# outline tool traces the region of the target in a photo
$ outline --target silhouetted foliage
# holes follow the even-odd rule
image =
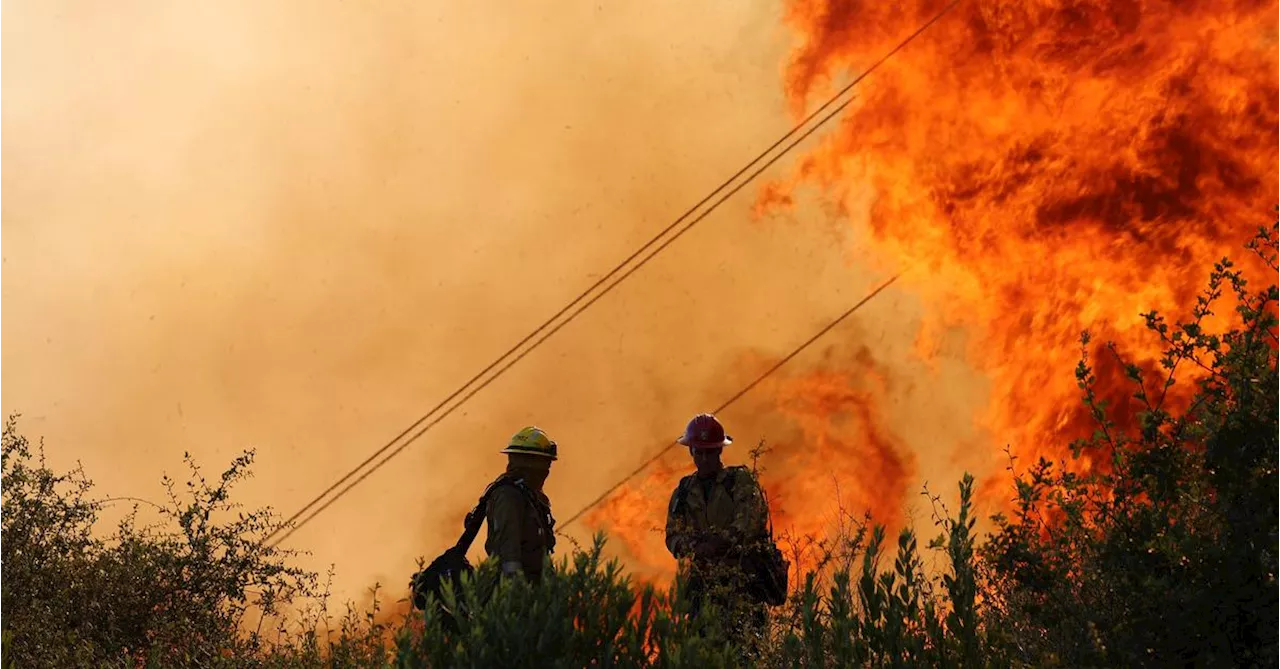
[[[369,612],[349,608],[335,631],[326,613],[327,591],[314,574],[289,566],[290,555],[260,543],[278,522],[268,509],[246,513],[228,500],[232,486],[246,475],[253,454],[245,453],[211,484],[190,460],[191,478],[182,489],[168,479],[160,523],[138,527],[136,509],[109,534],[95,527],[103,503],[90,499],[91,484],[79,469],[62,475],[51,471],[9,419],[3,435],[2,652],[4,666],[519,667],[761,667],[1245,666],[1277,665],[1277,515],[1277,287],[1251,291],[1234,265],[1218,262],[1187,323],[1170,324],[1156,312],[1144,315],[1147,325],[1165,344],[1157,375],[1127,362],[1117,346],[1103,346],[1133,385],[1133,402],[1111,406],[1100,398],[1094,362],[1084,355],[1075,374],[1098,431],[1073,445],[1069,460],[1038,462],[1015,476],[1016,505],[985,539],[975,536],[972,477],[965,475],[955,516],[934,497],[934,521],[941,534],[927,545],[944,564],[926,570],[914,528],[901,531],[890,567],[884,527],[862,522],[817,543],[824,553],[813,571],[794,575],[791,599],[739,647],[729,641],[742,612],[713,608],[693,619],[680,580],[664,591],[632,583],[616,561],[602,561],[603,539],[550,565],[541,585],[499,577],[493,563],[483,563],[458,591],[447,587],[444,605],[458,613],[455,630],[442,625],[437,607],[389,622],[380,614],[377,585]],[[1238,317],[1229,329],[1211,334],[1205,324],[1223,298],[1234,301]],[[1272,226],[1249,246],[1276,271],[1276,226]],[[1173,400],[1169,389],[1189,375],[1195,389]]]
[[[2,562],[4,658],[18,666],[79,666],[109,664],[207,665],[264,647],[261,634],[240,634],[244,616],[251,608],[260,620],[270,620],[297,596],[312,593],[316,576],[287,565],[289,555],[257,542],[272,527],[268,512],[242,513],[228,499],[232,486],[245,476],[253,455],[244,453],[211,485],[188,457],[192,477],[181,492],[169,478],[164,480],[169,502],[159,508],[163,522],[139,528],[135,508],[109,536],[96,536],[93,528],[103,504],[87,497],[92,485],[79,468],[63,475],[52,472],[9,418],[3,431],[3,558]]]
[[[1277,662],[1277,452],[1276,285],[1253,292],[1230,260],[1216,263],[1206,290],[1198,299],[1189,322],[1172,325],[1157,313],[1145,314],[1146,324],[1165,343],[1159,375],[1145,374],[1110,343],[1104,350],[1121,362],[1137,404],[1135,417],[1126,406],[1110,407],[1095,394],[1097,378],[1086,356],[1075,373],[1098,428],[1094,435],[1073,445],[1073,454],[1090,458],[1098,466],[1083,468],[1042,459],[1017,478],[1018,502],[1012,518],[997,518],[997,529],[983,551],[993,577],[989,595],[999,605],[990,613],[1020,659],[1035,665],[1094,666],[1275,666]],[[1225,296],[1235,302],[1240,324],[1223,333],[1209,333],[1203,325]],[[1196,391],[1185,409],[1171,413],[1168,397],[1180,371],[1195,377]],[[1250,244],[1272,270],[1276,270],[1275,226]]]
[[[452,611],[464,610],[470,613],[458,617],[459,628],[455,633],[441,625],[437,608],[427,607],[423,634],[402,633],[397,643],[401,667],[571,667],[594,666],[625,667],[736,667],[734,650],[716,641],[704,626],[679,614],[686,608],[671,592],[658,593],[652,586],[634,587],[616,561],[602,562],[603,537],[597,537],[592,547],[549,565],[541,584],[534,587],[522,578],[499,579],[493,562],[485,562],[473,577],[465,577],[460,593],[447,586],[444,603]]]

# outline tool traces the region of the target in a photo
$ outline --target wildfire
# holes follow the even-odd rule
[[[1152,309],[1181,316],[1207,277],[1209,264],[1225,254],[1240,258],[1243,246],[1277,202],[1277,70],[1275,2],[1039,1],[966,1],[864,83],[859,103],[820,147],[803,159],[791,178],[766,186],[757,206],[761,212],[787,205],[797,184],[813,182],[870,230],[880,255],[919,269],[905,278],[930,304],[922,340],[941,327],[964,326],[972,335],[968,356],[992,381],[992,401],[980,419],[995,448],[1008,444],[1021,455],[1060,455],[1062,447],[1088,427],[1070,371],[1079,355],[1078,334],[1090,328],[1099,344],[1112,339],[1140,363],[1153,368],[1157,345],[1137,315]],[[798,116],[840,71],[868,64],[935,12],[942,3],[794,2],[788,5],[787,20],[802,38],[787,73],[787,91]],[[1108,392],[1123,400],[1132,389],[1113,383]]]
[[[688,464],[677,460],[678,452],[668,454],[648,469],[643,477],[635,481],[628,481],[586,516],[586,524],[593,528],[605,528],[613,542],[620,541],[637,571],[636,575],[643,580],[660,583],[668,581],[675,566],[665,547],[662,531],[666,516],[667,505],[678,481],[686,473],[681,465]]]
[[[869,510],[879,523],[899,523],[915,466],[914,457],[883,420],[880,402],[885,395],[886,374],[877,367],[868,349],[861,348],[848,368],[794,376],[781,376],[767,382],[759,393],[771,399],[773,417],[780,418],[791,428],[785,437],[768,442],[756,465],[771,508],[775,530],[785,547],[805,545],[807,539],[824,539],[845,520]],[[666,583],[673,574],[676,565],[665,548],[661,531],[669,500],[680,478],[692,472],[692,464],[682,450],[674,449],[640,480],[623,486],[586,517],[589,526],[606,528],[614,541],[621,544],[632,566],[646,582]],[[740,437],[725,456],[727,462],[750,461],[751,440]],[[810,567],[818,556],[808,552],[796,567]],[[756,363],[745,361],[743,367],[758,367]],[[729,426],[744,425],[729,418]]]
[[[1137,363],[1153,370],[1159,344],[1146,329],[1139,314],[1154,309],[1179,318],[1204,285],[1211,262],[1225,255],[1243,258],[1242,246],[1278,203],[1276,3],[1127,0],[966,0],[859,86],[859,98],[819,147],[803,158],[790,176],[765,186],[756,205],[760,214],[787,208],[798,185],[814,184],[872,238],[875,261],[910,269],[901,283],[921,295],[927,308],[915,351],[929,357],[938,333],[958,326],[968,332],[966,358],[990,380],[990,401],[976,418],[993,453],[1007,446],[1025,463],[1037,456],[1060,457],[1071,439],[1092,431],[1071,372],[1080,355],[1079,334],[1090,329],[1105,394],[1126,401],[1133,389],[1115,381],[1097,347],[1112,340]],[[778,410],[799,428],[805,448],[781,442],[764,480],[778,519],[817,532],[831,501],[805,488],[838,473],[854,494],[853,509],[870,508],[884,521],[896,519],[914,464],[877,412],[875,375],[864,369],[828,369],[773,385]],[[825,0],[788,0],[786,18],[800,40],[786,73],[786,89],[796,117],[831,92],[834,79],[870,64],[941,8],[939,0],[890,3]],[[669,467],[609,500],[592,518],[632,545],[630,517],[661,518],[676,476]],[[1008,482],[996,475],[985,482],[987,494],[1008,498]],[[838,415],[858,425],[835,427]]]

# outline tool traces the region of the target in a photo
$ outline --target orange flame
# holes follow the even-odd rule
[[[1180,318],[1204,284],[1211,262],[1225,255],[1242,258],[1242,245],[1268,218],[1278,199],[1276,3],[1136,0],[966,0],[864,82],[841,124],[784,179],[765,186],[757,202],[758,215],[788,207],[798,186],[815,184],[855,223],[870,231],[874,262],[909,271],[900,284],[921,294],[927,309],[914,350],[925,359],[935,354],[936,334],[958,326],[968,331],[966,358],[990,380],[990,402],[976,418],[994,454],[1007,444],[1021,460],[1062,456],[1069,441],[1092,431],[1072,373],[1079,356],[1079,332],[1093,331],[1101,395],[1114,403],[1132,401],[1132,391],[1098,347],[1110,339],[1146,370],[1156,370],[1159,346],[1138,315],[1153,309]],[[777,523],[801,533],[822,533],[839,501],[818,485],[832,479],[855,487],[845,509],[871,508],[880,522],[897,522],[916,465],[875,403],[883,376],[865,355],[850,369],[826,369],[771,384],[778,410],[801,434],[774,447],[764,479]],[[842,75],[876,60],[943,6],[935,0],[894,3],[827,0],[788,0],[786,19],[801,39],[786,74],[786,91],[797,118]],[[678,474],[669,463],[637,485],[621,489],[587,520],[608,527],[638,562],[668,570],[674,566],[647,531],[659,523]],[[1006,500],[1012,494],[1005,478],[992,476],[983,491]],[[950,445],[955,455],[972,444]],[[1219,309],[1218,326],[1230,315]]]
[[[877,368],[868,350],[863,347],[850,368],[769,380],[760,391],[774,402],[772,415],[785,421],[791,429],[787,437],[768,442],[757,464],[777,534],[794,539],[822,538],[848,516],[870,510],[878,522],[895,524],[901,520],[902,504],[916,466],[913,456],[883,421],[879,400],[885,396],[885,374]],[[666,550],[661,530],[666,516],[668,502],[681,476],[693,472],[687,454],[678,449],[648,471],[642,480],[625,484],[585,517],[589,527],[606,528],[643,581],[664,584],[673,576],[676,564]],[[729,448],[742,452],[726,453],[726,461],[747,461],[752,444],[743,438]],[[817,556],[807,555],[797,567],[808,567]],[[757,361],[744,361],[742,367],[760,367]]]
[[[921,341],[938,328],[961,325],[973,334],[968,356],[992,381],[992,402],[980,420],[996,448],[1009,443],[1017,454],[1052,456],[1089,428],[1071,372],[1079,353],[1077,337],[1085,329],[1117,343],[1143,366],[1153,370],[1159,343],[1149,336],[1138,314],[1153,309],[1181,316],[1207,277],[1209,264],[1223,255],[1242,256],[1241,248],[1278,200],[1276,2],[1181,3],[1135,0],[966,1],[867,80],[852,110],[819,148],[803,159],[791,178],[766,186],[757,204],[760,212],[787,205],[797,184],[815,182],[853,217],[864,215],[879,256],[916,270],[906,278],[931,306]],[[939,9],[941,2],[885,3],[791,0],[786,19],[803,38],[787,72],[787,90],[797,116],[839,71],[870,63]],[[1106,394],[1125,401],[1133,389],[1102,375]]]

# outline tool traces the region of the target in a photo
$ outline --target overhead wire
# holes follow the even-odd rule
[[[700,222],[720,205],[780,158],[785,152],[776,156],[762,166],[745,181],[739,184],[709,208],[687,224],[626,272],[616,281],[608,286],[547,332],[531,346],[522,351],[491,376],[467,393],[453,405],[430,421],[379,462],[367,470],[291,528],[275,543],[282,541],[326,509],[353,488],[382,467],[430,429],[453,413],[460,406],[495,380],[600,299]],[[821,125],[817,125],[796,139],[795,143],[801,142]],[[852,99],[832,110],[828,118],[839,113]]]
[[[777,362],[710,412],[719,415],[796,357],[900,278],[900,273],[892,276],[880,284],[865,297],[831,321]],[[580,518],[593,508],[601,503],[628,481],[637,476],[660,459],[672,448],[678,445],[678,439],[673,441],[657,451],[633,470],[565,520],[559,524],[558,532]]]
[[[839,104],[816,123],[689,222],[637,263],[479,385],[467,392],[470,387],[509,358],[622,270],[752,168],[816,118],[890,58],[939,20],[962,0],[954,0],[905,38],[732,176],[523,338],[466,382],[298,510],[264,538],[263,542],[278,545],[329,507],[491,383],[662,251],[794,148],[846,108],[853,101],[852,97]],[[342,485],[403,439],[402,444],[347,485]],[[461,394],[460,399],[441,414],[435,415]],[[404,438],[425,422],[426,426]],[[343,488],[326,500],[339,487]]]

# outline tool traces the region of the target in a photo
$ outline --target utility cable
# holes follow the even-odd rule
[[[710,413],[718,414],[731,406],[842,322],[897,280],[902,274],[898,274],[885,281],[857,303],[845,311],[740,390],[726,400]],[[662,457],[672,448],[678,445],[678,440],[673,440],[636,468],[560,524],[561,529],[582,517],[585,513],[599,504],[628,481],[638,475]]]
[[[473,396],[491,383],[562,328],[707,216],[726,200],[754,180],[757,176],[848,106],[853,98],[845,100],[745,179],[609,285],[478,386],[467,392],[469,388],[579,303],[696,212],[704,205],[821,114],[891,57],[924,32],[962,0],[954,0],[836,93],[750,162],[571,301],[465,383],[293,514],[262,541],[278,545],[361,482],[384,465]],[[325,497],[337,489],[424,422],[426,426],[414,433],[386,457],[348,484],[325,502]],[[433,416],[461,394],[461,399],[433,420]]]

